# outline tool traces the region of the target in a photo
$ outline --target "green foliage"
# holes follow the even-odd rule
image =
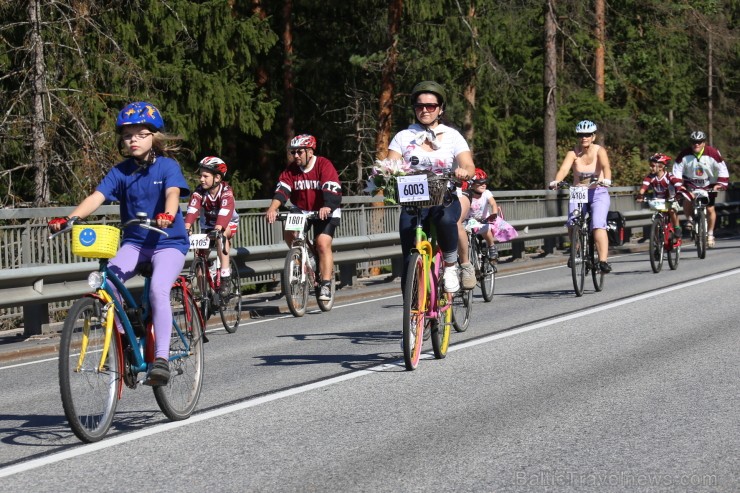
[[[398,60],[394,81],[393,132],[402,129],[414,118],[408,106],[408,92],[418,80],[434,79],[444,84],[449,95],[446,116],[451,124],[461,129],[468,107],[463,95],[471,83],[475,88],[471,146],[476,164],[490,173],[492,189],[541,188],[543,173],[543,2],[532,0],[403,0],[402,24],[395,40],[388,38],[388,0],[293,0],[291,21],[294,103],[288,114],[284,84],[283,9],[287,2],[262,2],[266,16],[253,15],[252,2],[171,0],[131,1],[60,0],[41,3],[47,72],[46,125],[53,200],[72,204],[88,193],[120,157],[114,147],[114,118],[122,105],[132,100],[150,100],[161,109],[170,131],[183,135],[186,149],[180,160],[186,170],[206,154],[220,155],[234,172],[229,178],[238,199],[271,197],[275,178],[286,163],[285,144],[287,121],[295,131],[316,134],[320,153],[334,161],[347,192],[359,193],[360,170],[373,164],[381,75],[393,40],[397,42]],[[740,87],[740,46],[736,28],[740,6],[736,0],[611,0],[606,11],[606,99],[596,99],[594,75],[595,48],[593,2],[557,1],[557,125],[559,158],[575,144],[573,126],[584,117],[596,121],[612,162],[615,184],[635,185],[645,172],[645,158],[656,151],[675,156],[685,145],[690,130],[708,130],[708,54],[711,38],[713,58],[713,142],[727,159],[734,180],[739,180],[737,122]],[[31,73],[26,1],[0,1],[0,146],[0,192],[5,204],[33,200]]]

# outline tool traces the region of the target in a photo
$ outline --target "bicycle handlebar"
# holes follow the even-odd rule
[[[319,211],[302,211],[301,214],[305,215],[307,220],[312,220],[319,219]],[[293,213],[289,212],[279,212],[276,217],[276,220],[282,221],[286,220],[289,214],[299,214],[296,212]]]
[[[586,186],[591,189],[594,186],[601,186],[608,187],[604,183],[596,178],[593,178],[588,185],[574,185],[569,182],[565,181],[561,181],[556,184],[556,189],[562,190],[570,188],[574,186]]]
[[[141,212],[137,213],[137,217],[126,222],[127,223],[120,224],[119,228],[125,228],[131,225],[137,224],[142,228],[154,231],[168,238],[169,234],[158,227],[151,225],[157,222],[147,217],[146,213]],[[73,216],[67,222],[67,226],[63,229],[55,233],[49,235],[48,239],[51,239],[64,233],[70,232],[75,224],[79,222],[85,224],[79,217]]]

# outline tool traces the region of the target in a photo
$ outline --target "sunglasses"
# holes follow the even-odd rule
[[[305,149],[294,149],[296,150],[291,150],[288,152],[292,155],[297,155],[301,154],[304,150]]]
[[[593,136],[595,134],[591,133],[578,133],[575,135],[579,138],[588,138]]]
[[[699,140],[701,141],[692,141],[692,145],[699,145],[705,142],[704,140]]]
[[[413,105],[416,110],[425,110],[430,112],[434,111],[442,105],[435,103],[416,103]]]

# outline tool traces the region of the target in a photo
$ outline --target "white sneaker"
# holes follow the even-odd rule
[[[443,274],[443,278],[444,288],[447,293],[456,293],[460,288],[460,284],[458,274],[458,270],[456,265],[446,266]]]
[[[462,276],[462,284],[464,289],[469,290],[475,288],[476,284],[475,270],[470,262],[461,264]]]
[[[715,246],[715,238],[713,235],[709,235],[707,239],[707,247],[710,248],[714,248]]]

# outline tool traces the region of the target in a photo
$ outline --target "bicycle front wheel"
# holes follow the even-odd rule
[[[285,296],[290,312],[296,317],[301,317],[305,315],[309,291],[309,279],[302,262],[301,248],[295,247],[290,250],[286,257],[282,279],[282,289]]]
[[[58,368],[61,397],[65,415],[75,435],[82,441],[88,443],[96,442],[105,436],[111,425],[117,405],[120,382],[120,350],[117,334],[113,334],[105,359],[102,363],[105,334],[105,322],[101,302],[91,297],[85,297],[76,301],[70,309],[63,326],[59,354]]]
[[[212,314],[211,301],[209,292],[208,275],[208,267],[205,259],[196,256],[190,268],[190,275],[193,295],[197,305],[203,317],[205,324]]]
[[[430,327],[433,351],[435,358],[440,359],[445,358],[449,347],[450,327],[454,324],[452,323],[453,313],[451,304],[452,302],[452,296],[448,296],[444,289],[441,277],[441,268],[440,270],[440,278],[436,279],[432,287],[436,293],[436,309],[437,315]],[[438,256],[439,261],[442,261],[440,256]],[[473,290],[467,290],[469,294]]]
[[[665,242],[662,216],[656,214],[651,226],[649,242],[649,255],[651,268],[654,273],[659,273],[662,269],[664,253],[664,240]]]
[[[701,209],[698,213],[695,223],[695,227],[697,254],[700,259],[704,259],[706,257],[707,241],[707,226],[706,213],[704,209]]]
[[[423,279],[424,271],[423,257],[416,252],[411,254],[405,278],[403,314],[402,339],[405,366],[407,370],[414,370],[418,365],[420,358],[423,339],[423,333],[425,321],[425,314],[423,308],[427,294]]]
[[[202,389],[203,369],[203,329],[200,319],[197,315],[194,300],[190,293],[186,294],[182,287],[174,286],[171,291],[170,298],[173,314],[173,321],[170,340],[170,378],[167,385],[152,387],[157,402],[161,410],[172,421],[187,419],[195,409]]]
[[[585,282],[586,266],[585,250],[586,246],[586,242],[581,230],[581,224],[574,224],[571,229],[570,234],[570,240],[571,244],[570,253],[570,261],[572,277],[575,293],[577,297],[582,296]]]
[[[241,291],[239,274],[236,263],[232,258],[230,262],[231,275],[230,276],[228,294],[221,296],[219,310],[222,323],[226,331],[230,333],[235,333],[240,323],[241,315]]]

